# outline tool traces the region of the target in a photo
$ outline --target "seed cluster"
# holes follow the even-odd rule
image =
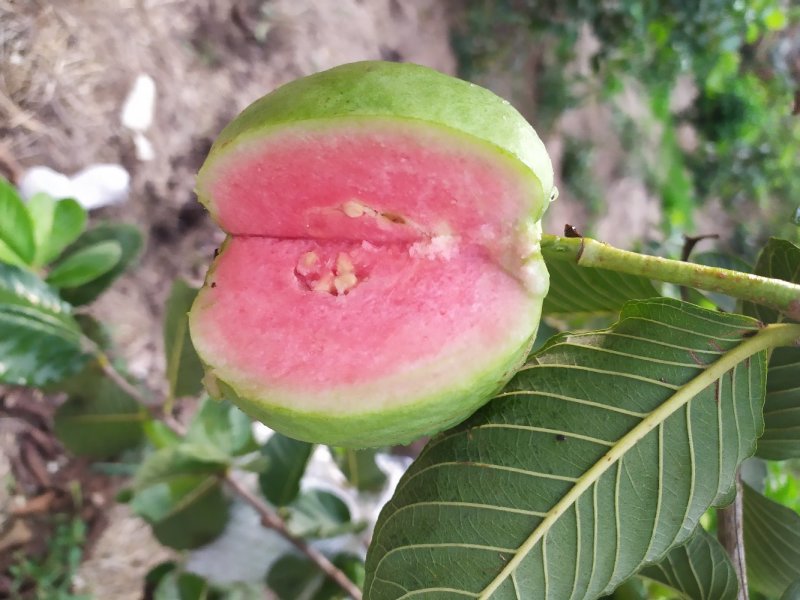
[[[303,287],[309,291],[326,293],[336,296],[345,295],[357,285],[359,281],[352,260],[346,252],[339,252],[335,260],[323,260],[317,252],[310,251],[302,254],[299,258],[294,271],[296,277]]]

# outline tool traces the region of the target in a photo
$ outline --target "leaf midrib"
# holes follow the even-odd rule
[[[516,570],[518,566],[561,517],[601,476],[656,427],[731,369],[752,355],[772,347],[790,344],[800,338],[800,325],[769,325],[724,354],[700,374],[676,390],[674,394],[660,406],[654,410],[615,444],[588,470],[577,480],[575,484],[551,510],[515,553],[502,570],[479,594],[479,600],[487,600]]]

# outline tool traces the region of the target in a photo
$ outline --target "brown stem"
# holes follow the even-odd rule
[[[689,262],[689,259],[692,252],[697,243],[706,239],[719,239],[719,234],[706,234],[695,236],[688,236],[684,234],[684,244],[683,246],[680,260],[684,262]],[[690,299],[690,295],[689,288],[681,285],[680,290],[681,299],[688,302]]]
[[[254,493],[242,485],[234,478],[230,474],[226,474],[223,480],[230,490],[242,500],[249,504],[260,516],[262,526],[274,530],[292,544],[315,564],[325,575],[331,579],[355,600],[361,600],[362,594],[357,585],[353,582],[323,554],[308,544],[304,540],[293,535],[288,529],[285,522],[262,500]],[[100,352],[95,352],[98,362],[104,373],[122,389],[128,394],[149,409],[153,418],[160,420],[176,433],[180,435],[186,435],[185,427],[172,418],[156,409],[153,402],[147,398],[123,376],[117,371],[105,355]]]
[[[681,261],[688,262],[692,252],[697,243],[706,239],[719,239],[719,234],[702,234],[704,235],[692,236],[684,235],[684,243],[681,255]]]
[[[743,505],[742,482],[738,472],[735,480],[736,492],[735,498],[732,504],[717,511],[718,522],[717,523],[718,539],[727,552],[731,559],[739,582],[739,591],[736,600],[749,600],[748,584],[747,579],[744,541],[743,536]]]
[[[291,543],[331,579],[356,600],[361,600],[362,594],[358,586],[354,583],[324,555],[301,539],[289,532],[284,521],[255,494],[229,475],[225,477],[225,482],[234,493],[249,504],[260,515],[262,525],[274,530]]]

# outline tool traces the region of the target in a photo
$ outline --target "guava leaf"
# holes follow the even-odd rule
[[[156,588],[152,596],[153,600],[209,600],[214,597],[209,595],[211,590],[207,581],[200,576],[192,573],[180,572],[173,570],[163,575],[159,580]]]
[[[33,273],[13,265],[0,263],[0,306],[13,305],[31,308],[60,318],[67,326],[75,323],[70,316],[71,306],[62,300],[56,291]]]
[[[107,272],[101,276],[81,286],[62,290],[62,298],[74,305],[81,305],[90,303],[94,300],[113,283],[139,255],[143,244],[142,235],[135,226],[124,224],[101,224],[85,232],[63,252],[60,261],[66,260],[75,253],[88,247],[102,242],[111,241],[118,243],[121,249],[121,255],[119,261]]]
[[[774,460],[781,460],[800,457],[800,347],[781,347],[774,350],[770,358],[767,380],[767,391],[764,409],[765,428],[764,433],[758,442],[757,455],[763,458]]]
[[[766,488],[768,473],[768,468],[765,461],[756,457],[750,457],[743,462],[739,471],[742,481],[758,492],[763,493]]]
[[[179,550],[195,548],[210,542],[223,531],[228,519],[228,502],[223,493],[219,476],[215,474],[178,474],[136,492],[130,503],[134,512],[146,520],[152,527],[155,537],[163,544]]]
[[[737,576],[733,566],[725,550],[719,542],[699,526],[695,533],[686,544],[674,548],[659,562],[644,568],[639,574],[670,587],[681,593],[686,598],[722,600],[736,600],[739,587]]]
[[[517,597],[522,589],[529,597],[588,599],[607,594],[649,562],[657,561],[671,548],[687,541],[707,509],[729,497],[739,463],[752,453],[763,423],[761,415],[769,338],[750,317],[709,311],[670,298],[628,302],[614,327],[600,331],[556,336],[528,361],[499,396],[461,425],[432,439],[401,480],[391,501],[382,509],[368,554],[365,596],[378,600],[438,590],[443,594],[499,599]]]
[[[42,264],[39,259],[43,252],[53,228],[56,200],[47,194],[43,193],[38,193],[28,199],[26,207],[32,222],[35,247],[35,256],[33,262],[34,266]]]
[[[335,448],[330,448],[334,460],[351,485],[360,491],[376,491],[382,489],[386,482],[387,476],[378,466],[375,459],[378,450],[373,448],[362,449],[344,448]]]
[[[204,374],[203,366],[193,346],[189,335],[188,322],[188,312],[199,290],[191,287],[182,280],[178,279],[173,284],[171,292],[166,305],[164,331],[164,336],[169,394],[171,399],[184,396],[195,396],[201,393],[203,388],[201,380]]]
[[[75,288],[90,282],[110,271],[119,261],[122,255],[122,249],[117,242],[111,240],[91,245],[73,253],[64,260],[58,263],[48,275],[47,282],[54,287],[63,288]]]
[[[364,523],[352,523],[349,509],[344,501],[335,494],[321,490],[314,489],[303,492],[289,505],[282,508],[281,513],[286,520],[289,531],[297,537],[306,538],[327,538],[364,529]]]
[[[227,457],[221,452],[213,448],[183,443],[167,446],[156,451],[148,456],[139,467],[133,481],[134,489],[138,492],[155,485],[166,482],[178,477],[197,475],[223,475],[227,465]]]
[[[182,439],[177,433],[168,426],[160,421],[151,420],[144,423],[144,433],[150,443],[156,450],[181,443]]]
[[[212,449],[226,457],[232,457],[258,449],[251,434],[252,421],[240,410],[228,402],[212,400],[208,398],[204,398],[189,427],[186,437],[188,443]]]
[[[745,552],[749,586],[769,597],[780,597],[795,580],[800,579],[800,515],[788,508],[765,497],[744,484],[744,504],[743,508]]]
[[[213,585],[207,580],[198,575],[180,570],[174,561],[162,563],[150,570],[145,577],[145,585],[144,598],[155,600],[264,600],[263,586],[241,582],[225,585]]]
[[[602,597],[601,600],[649,600],[649,596],[648,591],[645,587],[643,578],[638,577],[634,577],[625,581],[610,594]]]
[[[290,504],[298,495],[300,487],[300,481],[304,473],[314,445],[293,439],[276,432],[261,449],[262,455],[268,459],[268,463],[264,471],[260,474],[259,483],[262,493],[266,499],[276,506],[282,506]]]
[[[757,454],[764,458],[775,460],[800,457],[800,383],[797,378],[800,371],[800,348],[775,348],[770,358],[767,382],[767,394],[764,407],[765,431],[758,444]],[[800,247],[786,240],[771,238],[760,254],[755,269],[756,274],[800,284]],[[744,312],[759,319],[764,323],[773,323],[783,320],[783,316],[775,310],[752,303],[744,303]]]
[[[794,283],[800,283],[800,247],[790,241],[776,238],[771,238],[759,254],[754,271],[756,275],[779,279]],[[764,323],[773,323],[781,321],[784,317],[778,311],[755,303],[745,302],[743,306],[744,313],[758,319]]]
[[[0,383],[41,387],[54,383],[78,372],[86,365],[91,355],[83,348],[81,332],[77,324],[69,315],[46,312],[37,308],[16,304],[0,304]]]
[[[786,590],[781,597],[780,600],[800,600],[800,578],[791,584]]]
[[[293,554],[286,554],[278,559],[272,567],[267,577],[267,584],[280,600],[295,600],[299,598],[307,598],[311,600],[343,600],[348,597],[338,585],[326,578],[319,568],[306,557]],[[348,578],[359,586],[363,585],[364,577],[364,568],[362,560],[356,556],[342,553],[332,559],[333,564],[343,571]]]
[[[69,397],[57,410],[54,416],[54,427],[56,435],[68,450],[74,454],[96,458],[108,458],[116,456],[126,449],[136,447],[143,440],[143,424],[149,417],[142,406],[115,383],[94,369],[90,368],[69,382]]]
[[[22,201],[13,186],[4,178],[0,177],[0,241],[5,247],[4,256],[9,250],[11,262],[18,263],[31,264],[34,258],[36,248],[31,217]]]
[[[645,278],[599,268],[578,266],[574,260],[563,256],[547,248],[543,248],[543,253],[550,276],[550,288],[543,305],[543,315],[567,316],[576,315],[587,317],[602,315],[616,315],[627,301],[635,299],[646,299],[660,296],[660,292],[656,289],[651,281]]]

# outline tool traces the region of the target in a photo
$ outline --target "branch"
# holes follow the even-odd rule
[[[223,480],[234,493],[256,510],[260,517],[262,525],[274,530],[291,543],[331,579],[356,600],[361,600],[362,596],[361,590],[339,569],[325,556],[316,549],[308,544],[302,539],[289,532],[284,521],[265,503],[255,494],[244,486],[238,481],[229,475]]]
[[[717,510],[717,520],[718,539],[732,560],[739,584],[737,600],[749,600],[749,595],[746,568],[745,551],[743,532],[743,501],[741,475],[737,472],[735,483],[736,493],[734,501],[730,506]]]
[[[743,300],[767,306],[777,310],[794,320],[800,320],[800,285],[780,280],[719,268],[678,261],[621,250],[590,238],[570,238],[544,234],[541,243],[543,256],[556,259],[574,259],[579,266],[601,268],[645,277],[656,280],[724,294]]]
[[[264,527],[274,530],[292,544],[307,557],[327,576],[355,600],[361,600],[362,596],[361,590],[337,567],[323,554],[289,531],[285,523],[278,514],[254,493],[240,484],[231,474],[227,473],[222,480],[233,493],[257,511]],[[116,370],[106,355],[95,347],[95,355],[103,372],[125,392],[149,410],[153,418],[161,421],[176,433],[182,436],[186,433],[185,427],[167,414],[163,414],[158,405],[148,398],[135,386]]]

